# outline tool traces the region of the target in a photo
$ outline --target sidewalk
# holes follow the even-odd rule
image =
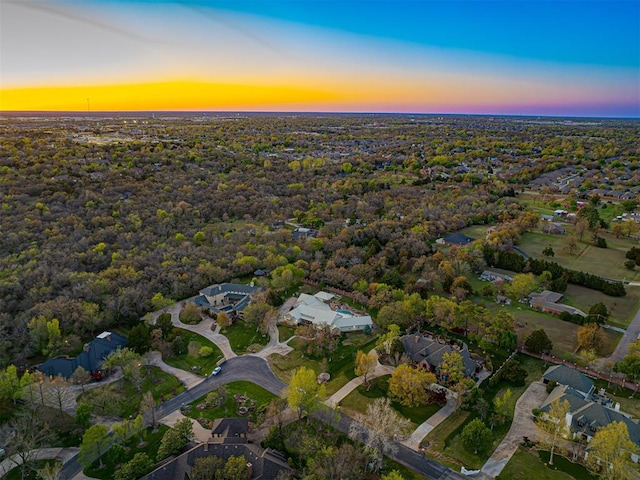
[[[437,426],[456,410],[456,400],[452,396],[448,395],[447,402],[444,406],[420,425],[416,429],[407,439],[401,442],[401,443],[410,448],[417,451],[419,450],[420,444],[424,438],[426,436]]]
[[[184,370],[170,366],[162,360],[160,352],[153,351],[148,353],[149,360],[149,364],[159,367],[163,371],[177,377],[185,386],[187,390],[202,382],[205,378]]]
[[[205,443],[209,441],[211,437],[211,430],[203,427],[199,422],[195,420],[190,418],[192,424],[195,437],[196,441],[201,443]],[[185,416],[178,410],[175,411],[159,420],[159,422],[170,427],[172,427],[179,421],[185,418],[189,418]]]
[[[325,404],[333,408],[334,408],[348,395],[359,386],[362,385],[364,380],[362,376],[359,376],[350,381],[325,401]],[[373,373],[369,375],[369,380],[385,375],[391,375],[395,369],[395,367],[378,364]]]

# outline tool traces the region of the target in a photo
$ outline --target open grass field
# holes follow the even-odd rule
[[[515,329],[518,336],[519,343],[523,344],[528,335],[534,330],[543,328],[553,343],[553,347],[552,354],[559,357],[567,352],[574,352],[577,346],[576,341],[576,336],[579,326],[569,322],[563,321],[558,317],[553,316],[532,310],[526,306],[522,305],[501,306],[494,303],[488,303],[486,305],[490,312],[494,312],[500,309],[506,310],[514,316],[516,323]]]
[[[141,400],[144,392],[152,392],[154,398],[158,403],[163,402],[171,398],[184,391],[184,387],[176,377],[162,371],[156,366],[150,368],[150,374],[145,377],[142,383],[140,391],[137,391],[134,385],[121,379],[114,383],[116,390],[119,394],[119,398],[117,405],[114,409],[113,414],[124,418],[138,413]],[[108,385],[84,392],[77,399],[78,403],[84,402],[91,403],[91,399],[101,395],[101,390]]]
[[[162,358],[167,364],[202,376],[206,376],[211,373],[216,366],[219,360],[223,359],[223,355],[219,348],[212,342],[199,334],[179,328],[181,337],[183,337],[185,344],[190,346],[186,354],[182,355],[173,355],[171,358]],[[197,353],[202,346],[212,347],[213,353],[206,357],[202,357]]]
[[[220,333],[226,336],[229,341],[232,350],[238,354],[248,353],[254,353],[260,350],[263,346],[267,344],[269,340],[269,336],[256,330],[255,326],[249,325],[245,322],[238,320],[233,325],[223,328]]]
[[[540,457],[536,452],[526,451],[519,448],[513,456],[497,479],[503,480],[594,480],[597,478],[588,473],[584,467],[572,463],[563,458],[554,455],[554,466],[548,466]]]
[[[221,406],[214,408],[206,408],[200,411],[195,407],[204,402],[206,395],[201,397],[190,404],[192,408],[184,414],[195,419],[204,418],[210,420],[221,418],[248,418],[250,421],[255,422],[259,411],[274,399],[274,395],[263,388],[250,382],[244,381],[239,381],[226,384],[227,395],[227,399]],[[238,404],[234,398],[234,394],[242,394],[256,402],[257,408],[245,415],[237,413]]]
[[[124,458],[122,463],[125,463],[132,459],[136,453],[146,453],[155,465],[156,459],[156,453],[159,447],[163,435],[169,429],[164,425],[159,425],[157,433],[153,433],[151,428],[144,429],[143,436],[144,446],[138,448],[139,438],[135,436],[129,439],[125,446],[129,448]],[[104,468],[100,468],[97,460],[88,468],[83,471],[87,476],[104,480],[112,480],[114,477],[116,464],[110,457],[108,451],[103,457]]]
[[[589,308],[596,303],[601,302],[606,305],[610,315],[608,323],[615,326],[626,327],[631,321],[640,306],[640,287],[634,287],[630,286],[626,287],[628,294],[624,297],[610,297],[596,290],[569,284],[562,302],[576,307],[588,313]]]

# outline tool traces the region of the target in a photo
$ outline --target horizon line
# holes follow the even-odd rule
[[[358,115],[411,116],[431,116],[504,117],[585,119],[601,119],[640,120],[640,115],[632,116],[606,115],[548,114],[522,113],[493,113],[409,112],[367,111],[331,111],[259,110],[98,110],[94,111],[72,110],[0,110],[0,117],[6,116],[43,115],[55,116],[60,114],[83,116],[114,115],[168,114],[191,115],[211,114],[215,115],[226,114],[247,115],[245,114],[262,115]]]

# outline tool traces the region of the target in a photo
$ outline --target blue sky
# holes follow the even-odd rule
[[[490,113],[569,115],[640,116],[640,0],[620,1],[484,1],[368,0],[354,1],[298,0],[294,1],[120,0],[3,0],[0,21],[0,94],[0,109],[81,109],[89,95],[98,109],[206,109]]]

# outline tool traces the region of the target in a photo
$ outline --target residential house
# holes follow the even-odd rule
[[[297,240],[305,240],[309,238],[316,238],[318,234],[318,230],[307,228],[300,227],[292,231],[292,240],[296,241]]]
[[[439,368],[442,363],[444,354],[456,351],[461,355],[465,368],[465,374],[469,377],[480,371],[480,365],[474,360],[473,360],[466,344],[461,348],[456,345],[449,345],[424,336],[420,334],[414,334],[401,337],[405,352],[413,362],[421,368],[424,368],[439,375]]]
[[[225,461],[232,456],[242,456],[246,460],[248,469],[248,479],[255,480],[271,480],[294,470],[288,464],[286,458],[279,452],[270,448],[264,449],[258,445],[248,443],[247,435],[248,431],[248,421],[244,419],[228,419],[224,418],[215,420],[212,432],[212,437],[209,442],[197,445],[180,455],[170,458],[140,480],[189,480],[196,459],[212,456],[218,457]]]
[[[436,243],[449,245],[454,246],[465,246],[471,244],[475,239],[466,235],[459,233],[455,233],[442,238],[436,240]]]
[[[102,362],[112,352],[126,345],[127,339],[124,337],[115,333],[105,331],[97,336],[94,340],[84,345],[82,352],[74,358],[63,356],[49,359],[36,367],[45,375],[54,376],[61,375],[64,377],[69,378],[75,371],[80,366],[92,375],[96,380],[102,378]]]
[[[574,315],[579,315],[583,317],[587,317],[587,314],[577,308],[559,303],[563,296],[562,294],[544,289],[541,293],[533,293],[529,295],[529,304],[531,308],[542,312],[556,315],[560,315],[564,312]]]
[[[558,223],[552,222],[548,222],[543,225],[542,230],[544,233],[549,234],[563,235],[566,234],[566,228],[562,225]]]
[[[543,382],[555,381],[559,384],[551,392],[540,407],[541,411],[548,413],[552,402],[556,400],[569,402],[569,411],[566,415],[565,420],[566,427],[573,437],[588,442],[593,438],[598,429],[615,421],[624,423],[627,427],[631,440],[640,446],[640,421],[621,411],[619,403],[613,404],[603,391],[599,394],[595,394],[593,381],[580,372],[565,365],[557,365],[549,368],[543,376]],[[639,457],[632,454],[632,458],[636,463]]]
[[[242,316],[242,312],[249,305],[252,296],[264,290],[251,284],[240,284],[224,283],[209,286],[200,291],[200,295],[193,299],[193,303],[214,315],[223,312],[231,316]]]
[[[504,281],[509,282],[514,281],[512,277],[506,274],[488,270],[484,270],[480,276],[480,280],[493,282]]]
[[[329,326],[332,329],[337,329],[344,332],[363,330],[370,330],[373,326],[372,318],[368,315],[358,315],[346,310],[331,307],[327,302],[331,301],[335,295],[322,291],[312,295],[301,293],[292,309],[285,316],[286,320],[297,325],[307,323],[313,324],[319,327],[325,325]]]

